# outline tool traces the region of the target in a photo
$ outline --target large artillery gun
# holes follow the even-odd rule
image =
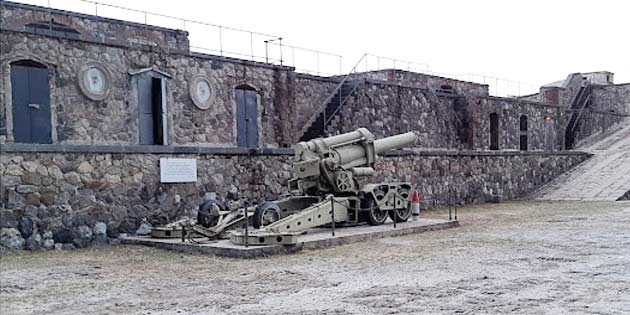
[[[397,222],[407,221],[411,215],[410,202],[413,186],[408,182],[365,183],[366,179],[375,174],[374,164],[379,154],[413,144],[417,137],[411,132],[375,140],[374,135],[365,128],[360,128],[355,131],[326,138],[320,138],[294,145],[295,155],[292,172],[292,177],[289,181],[290,196],[274,202],[266,202],[258,206],[254,212],[252,219],[255,230],[247,233],[239,232],[232,232],[231,241],[236,244],[262,245],[279,244],[295,244],[299,235],[307,229],[334,223],[354,224],[365,222],[371,225],[384,224],[388,217]]]
[[[191,239],[195,237],[222,238],[228,235],[234,244],[263,245],[282,244],[288,245],[297,243],[299,235],[311,228],[333,224],[351,225],[366,222],[371,225],[379,225],[385,223],[388,217],[396,222],[403,222],[408,220],[411,214],[410,203],[412,192],[412,185],[408,182],[367,183],[367,179],[375,174],[374,165],[379,155],[389,150],[402,148],[413,144],[416,140],[415,134],[411,132],[378,139],[368,129],[360,128],[352,132],[298,143],[294,147],[295,154],[292,170],[292,178],[288,181],[289,195],[278,200],[264,202],[256,206],[240,204],[235,200],[223,203],[212,199],[200,204],[196,222],[185,221],[168,226],[153,229],[152,237],[187,237]],[[236,227],[251,224],[255,230],[245,232],[232,230]]]

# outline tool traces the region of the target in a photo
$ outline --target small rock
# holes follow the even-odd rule
[[[23,217],[20,221],[19,225],[19,229],[22,235],[25,239],[30,237],[33,233],[33,222],[31,218],[27,217]]]
[[[50,250],[54,249],[56,244],[55,244],[53,239],[45,239],[43,242],[43,247],[48,250]]]
[[[59,167],[55,165],[52,165],[48,166],[48,172],[53,178],[58,179],[62,179],[63,177],[63,173]]]
[[[57,230],[57,231],[53,233],[53,238],[56,244],[57,243],[67,243],[72,242],[73,237],[72,233],[69,229],[65,228],[63,229]]]
[[[86,247],[91,243],[92,239],[92,232],[91,228],[85,225],[80,225],[75,232],[75,237],[73,240],[72,244],[78,248],[82,248]]]
[[[37,163],[30,161],[26,161],[22,163],[22,167],[27,171],[32,173],[35,172],[36,172],[38,165]]]
[[[55,243],[54,246],[54,250],[59,251],[63,249],[63,244],[61,243]]]
[[[33,193],[37,191],[37,186],[33,185],[19,185],[16,187],[16,191],[19,193],[25,194],[29,193]]]
[[[92,241],[91,245],[95,246],[106,245],[108,244],[108,239],[107,235],[99,234],[97,236],[96,234],[94,238]]]
[[[94,226],[93,231],[94,235],[106,235],[107,233],[107,225],[103,222],[97,222]]]
[[[71,184],[77,185],[81,183],[81,180],[79,175],[75,172],[71,172],[64,175],[65,180],[69,182]]]
[[[46,239],[53,239],[53,232],[51,231],[47,231],[43,234],[43,238]]]
[[[94,169],[89,163],[84,161],[78,166],[77,171],[82,174],[90,173],[94,171]]]
[[[138,235],[144,236],[145,235],[149,235],[151,232],[152,228],[149,224],[145,223],[142,223],[138,229],[137,229],[135,234]]]
[[[77,248],[71,243],[62,243],[61,249],[66,250],[73,250]]]
[[[26,241],[26,249],[31,250],[37,250],[41,248],[43,243],[41,235],[38,233],[33,233],[31,237],[29,237]]]
[[[0,245],[4,246],[10,251],[23,249],[25,242],[20,233],[17,229],[13,228],[2,228],[0,231]]]
[[[8,175],[19,176],[23,175],[23,171],[22,168],[17,165],[9,165],[6,167],[5,174]]]

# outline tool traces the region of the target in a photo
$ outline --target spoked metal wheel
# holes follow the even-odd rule
[[[397,209],[393,211],[388,211],[388,214],[391,219],[396,221],[397,222],[405,222],[408,220],[411,215],[411,211],[410,207],[404,207],[406,208]]]
[[[398,208],[394,211],[389,211],[388,214],[390,218],[394,221],[399,222],[404,222],[408,220],[411,215],[411,208],[408,202],[405,201],[409,199],[411,192],[409,188],[405,187],[400,187],[398,190],[398,196],[399,196],[398,200],[404,200],[403,204],[407,204],[404,207]]]
[[[278,205],[272,202],[267,201],[258,206],[255,211],[252,220],[252,224],[254,228],[260,228],[272,224],[280,219],[280,209]]]
[[[380,225],[384,223],[387,219],[387,212],[380,209],[377,204],[375,200],[371,198],[366,198],[363,203],[363,208],[366,208],[370,210],[363,211],[365,218],[366,222],[371,225]]]

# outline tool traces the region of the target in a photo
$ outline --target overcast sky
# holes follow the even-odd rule
[[[452,74],[482,74],[532,84],[536,86],[565,78],[569,73],[607,70],[615,73],[615,83],[630,82],[630,1],[621,0],[573,1],[548,0],[508,1],[504,0],[368,1],[319,0],[315,1],[265,0],[224,0],[220,1],[166,0],[101,0],[100,2],[281,36],[284,43],[343,55],[342,69],[347,72],[364,52],[382,56],[428,64],[431,71]],[[255,56],[264,56],[264,37],[222,31],[224,50],[236,50],[241,53],[250,53],[250,39],[254,41]],[[191,44],[218,49],[218,32],[214,29],[189,23],[185,26],[191,34]],[[50,0],[51,6],[93,13],[93,5],[87,6],[76,0]],[[138,21],[144,20],[143,14],[122,12],[99,7],[99,14]],[[315,71],[316,58],[315,54],[297,51],[296,64]],[[320,71],[339,71],[338,59],[321,55]],[[185,27],[182,22],[149,17],[149,22],[179,28]],[[20,0],[20,2],[48,5],[46,0]],[[284,51],[285,62],[292,63],[289,49]],[[370,59],[369,69],[374,67],[375,59]],[[381,59],[381,67],[388,66]]]

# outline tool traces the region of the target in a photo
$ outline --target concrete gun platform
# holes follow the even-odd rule
[[[135,237],[129,236],[121,238],[121,244],[150,246],[163,249],[189,253],[197,253],[236,258],[252,258],[283,254],[288,254],[298,252],[304,249],[318,249],[374,239],[406,235],[450,228],[459,226],[458,221],[430,219],[421,219],[417,221],[411,221],[397,224],[395,229],[392,222],[377,226],[362,225],[351,227],[339,227],[335,229],[335,236],[332,236],[331,228],[318,228],[307,230],[306,234],[299,236],[299,244],[287,246],[280,245],[258,246],[251,246],[247,247],[233,244],[228,240],[223,240],[195,243],[187,241],[183,242],[179,239],[159,239],[147,237]],[[197,239],[201,242],[205,239]]]

